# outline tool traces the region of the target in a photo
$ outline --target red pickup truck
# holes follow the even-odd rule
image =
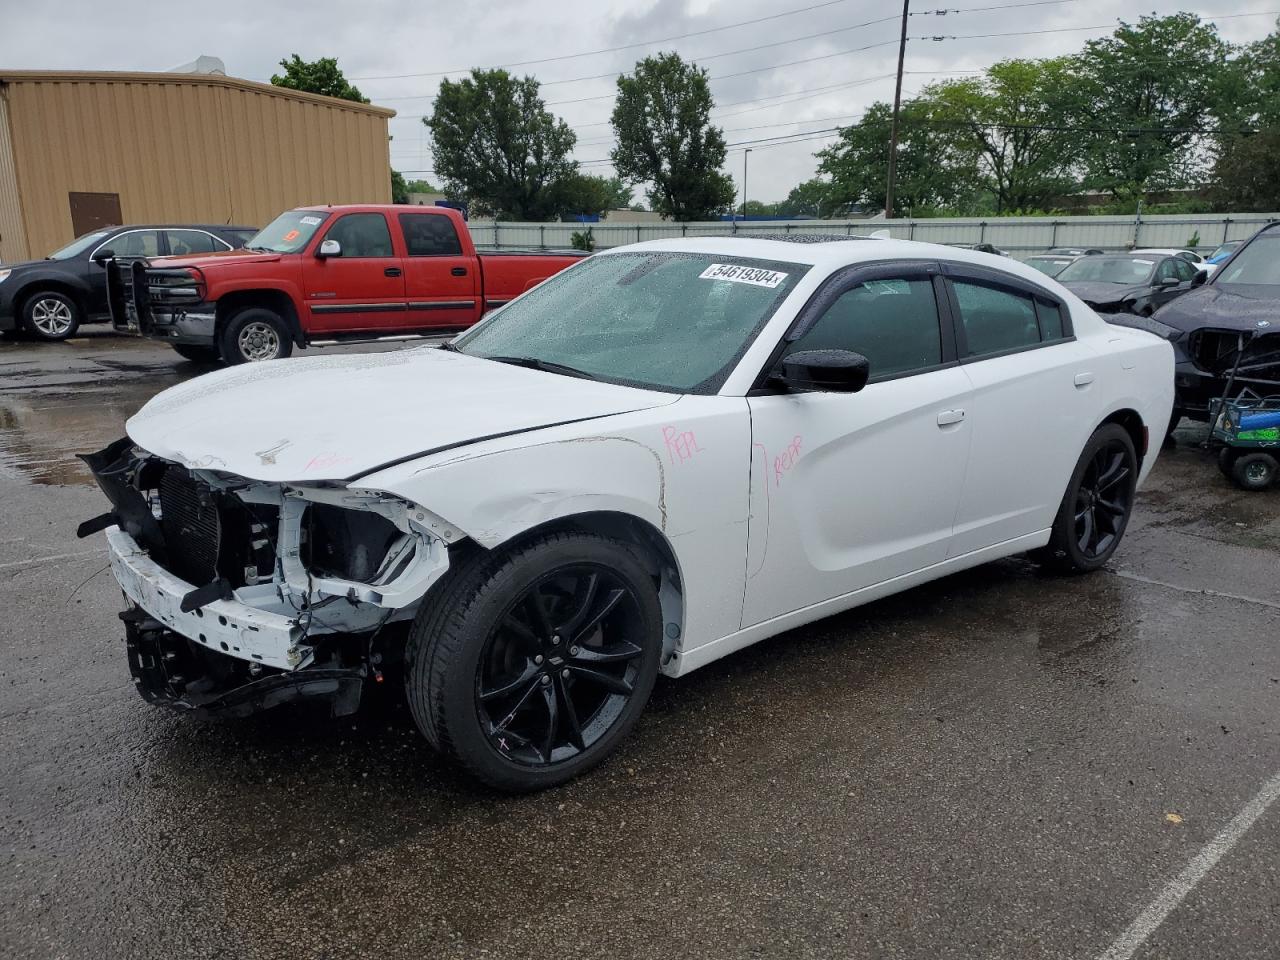
[[[282,214],[237,250],[203,255],[112,263],[108,272],[108,297],[115,329],[169,343],[183,358],[200,361],[249,362],[286,357],[297,347],[343,340],[367,340],[461,329],[581,258],[586,254],[477,253],[461,214],[451,208],[390,205],[349,205],[300,208]]]

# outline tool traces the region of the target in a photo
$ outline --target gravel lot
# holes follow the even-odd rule
[[[8,958],[684,957],[1147,958],[1274,957],[1280,937],[1280,803],[1280,668],[1280,490],[1248,495],[1227,484],[1198,444],[1203,428],[1184,428],[1156,466],[1122,548],[1106,573],[1058,580],[1017,559],[989,565],[770,640],[677,681],[661,681],[639,731],[596,773],[557,791],[514,799],[489,794],[434,758],[390,695],[341,722],[290,709],[240,721],[196,722],[144,705],[131,688],[116,614],[121,605],[99,538],[77,541],[73,528],[105,502],[73,456],[121,436],[123,420],[156,391],[201,372],[163,347],[90,331],[65,345],[0,341],[0,950]]]

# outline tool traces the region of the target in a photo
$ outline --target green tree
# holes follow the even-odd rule
[[[577,172],[576,162],[569,158],[577,137],[567,125],[547,111],[539,93],[539,82],[533,77],[516,78],[503,69],[475,70],[465,79],[441,82],[431,118],[424,119],[432,134],[435,171],[444,179],[446,192],[483,210],[520,220],[549,220],[560,210],[556,184]]]
[[[619,76],[612,121],[617,143],[610,157],[619,176],[632,185],[647,184],[651,207],[664,217],[682,221],[706,219],[728,209],[735,200],[733,179],[720,171],[727,152],[722,131],[709,122],[713,102],[705,70],[683,60],[677,53],[666,53],[639,60],[632,75]]]
[[[600,216],[615,208],[616,194],[616,185],[613,178],[577,173],[573,173],[557,182],[553,188],[555,209],[558,214],[581,214],[591,216]]]
[[[954,139],[953,152],[967,160],[972,156],[977,164],[977,187],[993,196],[996,214],[1015,209],[1043,208],[1073,185],[1073,174],[1079,135],[1067,129],[1080,115],[1080,94],[1069,57],[1040,60],[1007,60],[989,67],[982,77],[933,84],[925,89],[921,99],[928,104],[929,116],[922,120],[940,126],[937,135]]]
[[[1227,71],[1228,45],[1221,40],[1214,26],[1189,13],[1141,17],[1137,25],[1122,23],[1111,37],[1089,41],[1075,62],[1083,99],[1081,115],[1094,128],[1079,140],[1088,185],[1111,192],[1119,200],[1139,197],[1152,190],[1186,185],[1201,180],[1209,159],[1207,147],[1210,138],[1201,131],[1212,128],[1219,92],[1219,77]]]
[[[1255,134],[1236,137],[1225,144],[1215,166],[1215,185],[1213,193],[1216,208],[1231,211],[1262,212],[1280,210],[1280,125],[1273,125]]]
[[[963,204],[975,190],[976,163],[972,150],[961,148],[961,141],[946,126],[933,123],[932,103],[922,100],[908,100],[902,104],[894,205],[901,211],[918,213]],[[883,209],[885,202],[892,106],[878,101],[867,109],[858,123],[841,129],[838,142],[818,152],[819,171],[830,178],[832,194],[844,202],[874,209]]]
[[[788,216],[830,217],[839,209],[847,206],[848,201],[842,197],[831,181],[820,177],[814,177],[793,187],[784,200],[777,204],[778,215]]]
[[[314,61],[303,61],[295,52],[290,59],[283,59],[278,63],[284,70],[283,75],[271,75],[270,82],[274,85],[361,103],[370,102],[357,88],[348,82],[338,67],[336,58],[321,58]]]
[[[392,204],[405,204],[409,202],[409,188],[402,174],[393,169],[390,172]]]
[[[407,192],[411,194],[416,193],[421,193],[430,194],[443,192],[428,181],[423,179],[407,180]]]

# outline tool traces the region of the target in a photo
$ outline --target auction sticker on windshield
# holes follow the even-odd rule
[[[698,276],[702,279],[725,280],[740,283],[744,283],[774,289],[787,279],[788,274],[784,272],[727,264],[713,263]]]

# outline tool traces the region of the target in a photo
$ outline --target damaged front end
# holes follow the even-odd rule
[[[211,714],[245,714],[304,697],[326,701],[335,716],[355,711],[366,681],[381,681],[383,667],[398,651],[387,649],[384,628],[411,619],[426,592],[450,565],[443,521],[423,509],[391,495],[350,489],[341,483],[299,484],[268,483],[168,461],[147,454],[126,438],[83,458],[112,505],[110,511],[79,526],[80,537],[106,529],[112,570],[126,595],[128,607],[123,613],[131,672],[142,696],[150,702]]]

